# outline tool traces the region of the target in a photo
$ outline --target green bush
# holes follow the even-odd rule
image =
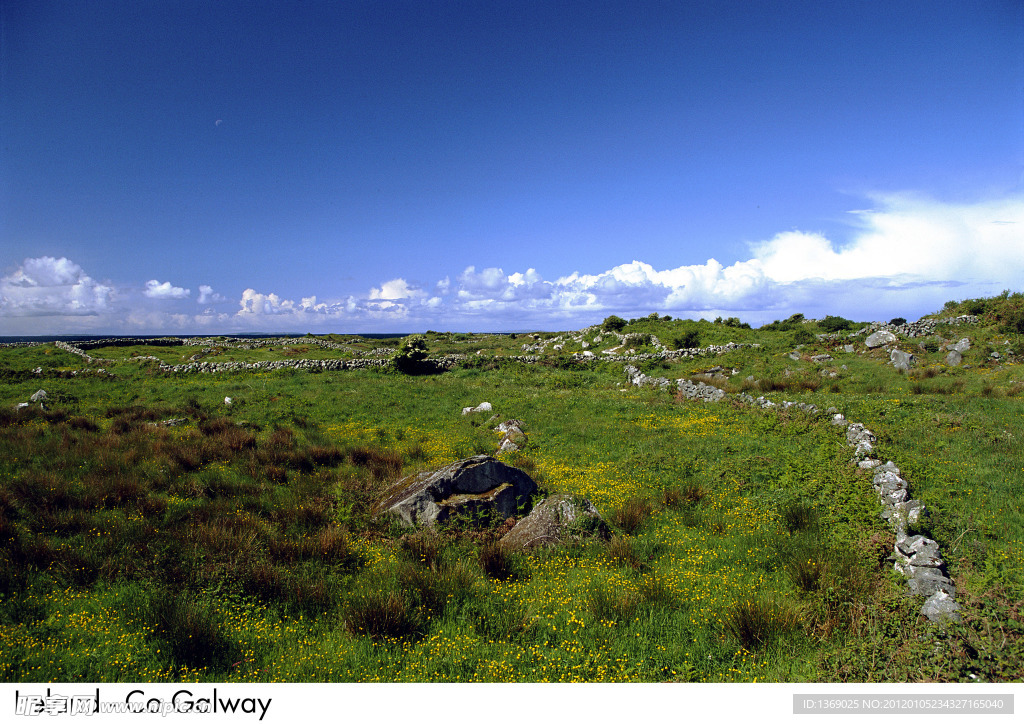
[[[626,320],[616,315],[611,315],[604,320],[601,326],[602,330],[609,332],[620,332],[627,324]]]
[[[700,348],[700,332],[694,328],[686,332],[682,335],[677,337],[673,340],[673,345],[675,349],[683,349]]]
[[[411,335],[404,340],[395,354],[392,358],[392,362],[399,371],[408,374],[413,374],[422,371],[423,362],[427,356],[426,338],[422,335]]]
[[[793,346],[812,343],[816,341],[815,335],[807,329],[801,327],[795,331],[791,337],[791,342]]]
[[[827,333],[833,333],[852,328],[854,326],[854,322],[848,319],[838,316],[828,315],[818,323],[821,330]]]

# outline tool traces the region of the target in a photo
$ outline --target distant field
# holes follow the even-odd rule
[[[605,329],[526,335],[425,334],[426,354],[466,356],[448,371],[410,375],[391,369],[169,375],[145,357],[182,365],[201,348],[144,345],[90,348],[94,363],[51,345],[0,349],[0,677],[6,681],[1009,681],[1024,671],[1024,566],[1023,339],[1016,325],[1019,295],[949,304],[936,318],[976,313],[978,322],[896,342],[918,360],[907,374],[892,368],[886,348],[867,350],[861,324],[791,318],[765,327],[668,319],[606,320]],[[591,499],[615,530],[611,540],[522,554],[496,553],[497,525],[478,529],[466,523],[413,532],[370,512],[385,487],[400,477],[498,448],[497,421],[520,419],[529,440],[522,450],[498,456],[532,475],[544,493],[573,493]],[[876,433],[878,457],[895,462],[932,515],[917,530],[938,542],[956,584],[963,621],[943,626],[926,621],[888,560],[894,542],[867,473],[851,464],[852,450],[829,416],[765,409],[737,402],[739,392],[833,408]],[[330,338],[344,349],[262,342],[253,349],[212,345],[200,358],[209,362],[354,358],[399,343],[347,336]],[[627,386],[623,355],[650,377],[703,379],[731,393],[720,403],[688,402],[669,389]],[[658,356],[662,351],[731,343],[759,345],[706,356]],[[947,365],[943,342],[971,339],[960,366]],[[46,406],[16,407],[42,387]],[[497,413],[459,414],[485,400]],[[506,357],[536,354],[531,364]]]

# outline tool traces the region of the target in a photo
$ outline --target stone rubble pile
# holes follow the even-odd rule
[[[710,402],[716,402],[722,399],[726,396],[726,392],[720,388],[698,381],[693,381],[686,379],[679,379],[677,382],[678,393],[686,399]]]
[[[518,451],[527,441],[527,435],[522,431],[523,422],[516,419],[510,419],[493,428],[495,432],[501,433],[502,437],[499,445],[498,452],[505,452]]]

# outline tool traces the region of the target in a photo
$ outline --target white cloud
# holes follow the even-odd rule
[[[16,271],[0,279],[0,316],[23,317],[46,316],[90,316],[100,314],[108,310],[113,298],[113,288],[97,282],[87,275],[79,265],[67,259],[45,256],[26,259]]]
[[[843,313],[862,319],[902,313],[915,315],[937,310],[956,288],[971,296],[979,296],[1018,286],[1024,278],[1024,198],[1017,197],[978,203],[948,204],[917,196],[896,194],[873,197],[878,208],[852,212],[855,220],[850,240],[840,245],[818,233],[789,230],[751,247],[753,257],[725,266],[713,258],[702,264],[660,270],[638,259],[595,274],[572,273],[547,283],[534,269],[507,275],[499,268],[468,268],[457,278],[453,298],[446,300],[448,312],[476,317],[485,312],[514,322],[514,314],[546,312],[550,317],[583,316],[609,312],[626,313],[673,311],[702,316],[709,310],[749,313],[763,321],[779,310],[798,309],[814,313]]]
[[[796,282],[809,279],[846,280],[907,275],[924,280],[992,281],[1019,282],[1024,274],[1024,198],[1016,197],[978,203],[945,204],[931,199],[905,194],[875,195],[879,209],[852,211],[860,230],[848,245],[839,248],[821,235],[787,231],[754,248],[755,259],[767,277],[777,282]]]
[[[326,319],[340,317],[350,311],[354,300],[350,298],[342,302],[329,303],[319,302],[316,296],[305,297],[298,302],[289,299],[285,299],[274,293],[262,294],[249,287],[243,292],[239,310],[235,316],[239,318],[276,317],[292,316],[306,320],[320,318]]]
[[[369,300],[394,300],[417,299],[425,297],[426,293],[420,289],[408,283],[405,279],[400,278],[396,278],[383,283],[380,288],[371,288],[369,295]]]
[[[207,285],[199,285],[199,295],[197,300],[198,304],[203,304],[218,303],[227,301],[225,297],[220,294],[215,292],[211,286]]]
[[[165,282],[161,283],[154,279],[146,282],[145,289],[143,293],[147,298],[154,299],[183,299],[190,296],[190,290],[179,287],[172,286],[171,282]]]
[[[115,295],[111,287],[94,282],[75,262],[47,257],[28,259],[15,271],[0,280],[0,315],[10,318],[6,327],[36,331],[44,325],[32,318],[50,315],[96,315],[90,321],[58,322],[65,333],[105,324],[110,330],[169,329],[307,331],[311,329],[378,331],[394,321],[411,330],[428,328],[477,329],[568,328],[593,323],[610,314],[640,316],[655,311],[681,316],[737,316],[756,324],[799,311],[811,316],[838,314],[860,320],[916,316],[939,309],[947,299],[991,295],[1005,288],[1019,289],[1024,276],[1024,196],[973,203],[944,203],[918,196],[894,194],[872,198],[874,209],[852,211],[850,233],[839,241],[812,231],[787,231],[750,246],[750,257],[727,265],[711,257],[704,263],[660,269],[638,259],[595,273],[574,272],[548,280],[535,268],[507,273],[500,267],[469,267],[426,288],[396,276],[360,295],[325,301],[311,295],[295,300],[246,288],[235,314],[216,314],[211,307],[199,315],[173,315],[146,306],[136,287],[126,295]],[[182,299],[190,291],[151,279],[143,294],[150,299]],[[225,299],[206,284],[199,286],[198,302],[206,306]]]

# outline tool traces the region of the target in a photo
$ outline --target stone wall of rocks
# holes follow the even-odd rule
[[[921,501],[910,497],[908,482],[900,476],[900,469],[891,461],[884,463],[872,456],[876,439],[874,434],[860,423],[850,423],[832,408],[833,424],[846,427],[846,440],[854,450],[854,461],[861,469],[874,470],[872,484],[879,496],[882,507],[881,518],[889,522],[896,536],[893,557],[895,570],[906,578],[908,590],[912,595],[926,597],[920,612],[933,621],[959,620],[955,586],[949,576],[937,542],[920,535],[909,535],[909,528],[920,522],[925,514],[925,509]],[[737,401],[767,409],[784,409],[795,408],[811,415],[821,415],[821,411],[813,404],[787,402],[776,403],[764,397],[754,398],[745,392],[734,396]],[[722,390],[717,391],[722,394],[713,398],[695,396],[691,399],[720,400],[727,396]]]
[[[921,501],[910,497],[908,482],[900,476],[900,469],[891,461],[884,463],[871,456],[876,438],[872,432],[859,423],[847,423],[843,415],[835,414],[833,424],[846,427],[846,439],[853,448],[860,468],[874,471],[873,484],[883,506],[882,518],[889,522],[897,537],[893,557],[895,570],[907,579],[908,588],[912,594],[928,597],[920,612],[936,622],[945,619],[959,620],[955,586],[949,576],[937,542],[920,535],[908,535],[908,527],[919,523],[925,513],[925,509]]]
[[[659,352],[630,355],[604,355],[600,358],[592,352],[588,351],[572,354],[572,359],[576,361],[593,361],[599,359],[603,361],[622,362],[639,362],[655,360],[671,360],[691,358],[723,354],[730,351],[748,348],[760,348],[759,344],[729,342],[725,345],[711,345],[701,348],[692,348],[680,350],[664,350]]]
[[[915,322],[910,322],[898,325],[885,322],[874,322],[858,331],[849,335],[850,337],[873,333],[880,330],[887,331],[910,338],[929,336],[935,333],[936,327],[940,325],[949,325],[956,326],[976,324],[979,322],[979,317],[972,315],[963,315],[956,317],[950,317],[938,319],[921,319]]]

